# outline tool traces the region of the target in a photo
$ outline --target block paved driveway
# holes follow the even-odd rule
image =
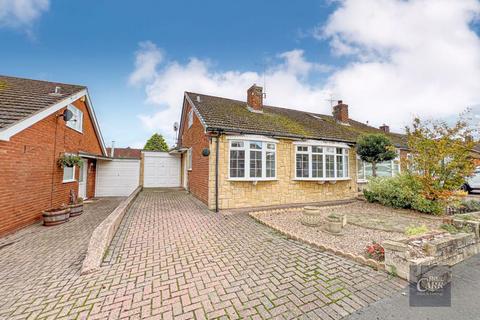
[[[225,215],[212,213],[184,191],[163,190],[144,190],[129,210],[106,255],[102,268],[98,273],[79,276],[80,260],[69,265],[61,262],[59,253],[52,254],[52,264],[40,263],[42,278],[37,281],[10,288],[8,284],[0,286],[0,318],[65,319],[148,319],[191,319],[240,318],[267,319],[272,318],[339,319],[377,300],[393,294],[405,286],[404,282],[355,263],[286,238],[256,222],[244,213]],[[49,256],[30,258],[21,251],[31,249],[35,239],[34,234],[31,240],[14,250],[21,256],[12,263],[4,263],[3,250],[11,250],[14,245],[2,249],[1,275],[12,285],[23,280],[17,276],[17,265],[23,270],[37,265],[35,259],[50,260]],[[85,239],[83,246],[87,245],[89,239]],[[65,259],[70,259],[69,254],[65,253]]]

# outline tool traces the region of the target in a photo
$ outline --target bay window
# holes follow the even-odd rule
[[[397,156],[395,159],[378,163],[377,164],[377,177],[392,177],[400,173],[400,152],[401,151],[397,150]],[[361,181],[366,181],[373,176],[372,167],[371,163],[365,162],[358,157],[357,160],[357,179]]]
[[[265,138],[258,138],[258,140],[247,140],[248,136],[243,136],[239,137],[234,137],[229,139],[229,179],[234,180],[249,180],[253,181],[262,180],[274,180],[276,177],[276,140]]]
[[[349,173],[348,169],[349,161],[348,157],[349,151],[348,152],[349,147],[343,144],[312,142],[295,143],[295,178],[299,180],[340,180],[349,178]]]

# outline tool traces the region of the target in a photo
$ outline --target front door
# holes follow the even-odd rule
[[[79,169],[79,180],[78,178],[79,183],[79,187],[78,196],[83,198],[84,199],[88,198],[87,197],[87,191],[86,193],[87,187],[87,180],[88,164],[88,160],[83,160],[83,162]]]
[[[186,153],[184,153],[182,154],[183,158],[183,186],[185,190],[188,190],[188,166],[187,161],[188,163],[188,154]]]

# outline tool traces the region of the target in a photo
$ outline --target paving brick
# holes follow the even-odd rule
[[[69,224],[50,229],[34,229],[32,233],[24,232],[18,242],[3,249],[0,264],[0,276],[7,281],[0,282],[0,319],[25,319],[36,316],[88,319],[168,319],[179,318],[189,319],[236,318],[267,319],[271,318],[286,319],[339,319],[373,302],[402,288],[406,283],[382,273],[289,239],[256,222],[243,212],[226,215],[209,212],[205,206],[186,192],[168,189],[144,190],[130,208],[111,244],[100,271],[86,276],[80,276],[79,272],[90,234],[114,205],[108,199],[98,200],[94,212],[80,216],[83,220],[73,228],[65,228]]]

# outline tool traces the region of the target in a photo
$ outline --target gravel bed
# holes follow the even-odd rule
[[[311,227],[303,225],[300,221],[303,212],[300,207],[299,209],[263,211],[264,212],[253,213],[253,215],[263,222],[267,223],[276,229],[284,232],[288,232],[303,240],[309,241],[321,245],[341,250],[345,252],[351,253],[359,255],[363,255],[366,246],[370,245],[374,241],[380,243],[386,239],[397,240],[403,238],[405,234],[398,232],[392,232],[361,227],[350,224],[345,225],[342,235],[333,235],[327,232],[323,231],[321,226],[317,227]],[[346,208],[340,208],[348,206],[339,206],[334,208],[338,212]]]

